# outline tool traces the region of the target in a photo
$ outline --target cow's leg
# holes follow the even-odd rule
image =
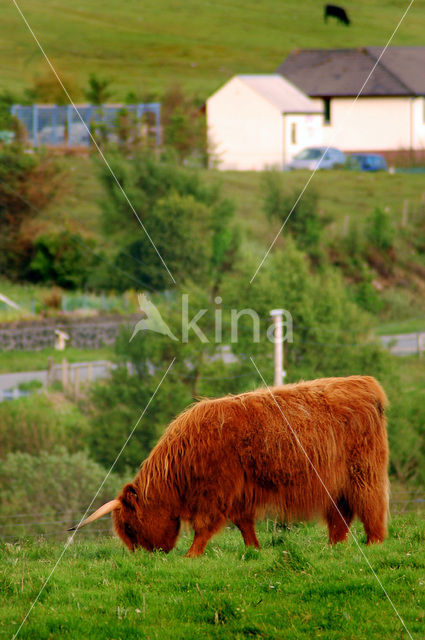
[[[354,515],[347,500],[343,497],[342,497],[335,502],[336,506],[332,503],[329,507],[325,515],[325,518],[327,522],[329,534],[329,544],[335,544],[342,541],[345,541]]]
[[[196,557],[202,555],[210,538],[222,528],[226,522],[226,518],[220,514],[214,519],[196,518],[192,523],[194,530],[194,539],[191,546],[185,555],[188,557]]]
[[[385,487],[380,490],[371,491],[370,489],[360,496],[358,505],[356,505],[356,511],[363,524],[367,538],[367,544],[380,543],[386,538],[387,530],[388,496]]]
[[[260,546],[255,530],[254,521],[253,517],[247,517],[234,519],[233,522],[239,529],[243,537],[244,542],[246,546],[253,546],[259,550]]]

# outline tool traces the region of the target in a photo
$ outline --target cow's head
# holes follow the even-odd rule
[[[133,482],[124,486],[118,498],[107,503],[78,525],[69,530],[77,530],[96,520],[106,514],[112,512],[116,532],[130,550],[134,551],[137,547],[142,547],[148,551],[161,550],[167,553],[174,547],[180,530],[180,518],[172,516],[169,509],[164,506],[161,500],[156,500],[142,496],[139,488]]]

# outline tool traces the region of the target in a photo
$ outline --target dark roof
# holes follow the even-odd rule
[[[276,71],[292,82],[311,97],[318,96],[356,96],[381,54],[383,47],[369,47],[359,49],[293,50]],[[362,91],[362,96],[410,96],[425,95],[425,47],[388,47]]]

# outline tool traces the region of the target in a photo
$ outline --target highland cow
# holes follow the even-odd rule
[[[134,481],[124,486],[119,496],[99,509],[73,529],[80,528],[112,510],[115,530],[130,550],[142,547],[149,551],[160,549],[167,553],[175,546],[182,521],[189,521],[194,531],[194,540],[186,555],[194,557],[202,554],[209,539],[230,520],[238,527],[246,545],[259,546],[254,526],[255,521],[271,510],[287,521],[322,517],[327,523],[331,545],[346,539],[353,516],[358,516],[365,528],[367,543],[382,542],[385,537],[388,505],[388,448],[384,410],[387,402],[383,389],[373,377],[352,376],[344,378],[329,378],[272,388],[259,390],[216,399],[205,399],[187,409],[173,421],[143,464]]]

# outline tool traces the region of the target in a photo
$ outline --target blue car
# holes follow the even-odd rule
[[[387,163],[384,157],[378,154],[358,153],[348,155],[346,164],[347,168],[352,170],[369,171],[388,171]]]

